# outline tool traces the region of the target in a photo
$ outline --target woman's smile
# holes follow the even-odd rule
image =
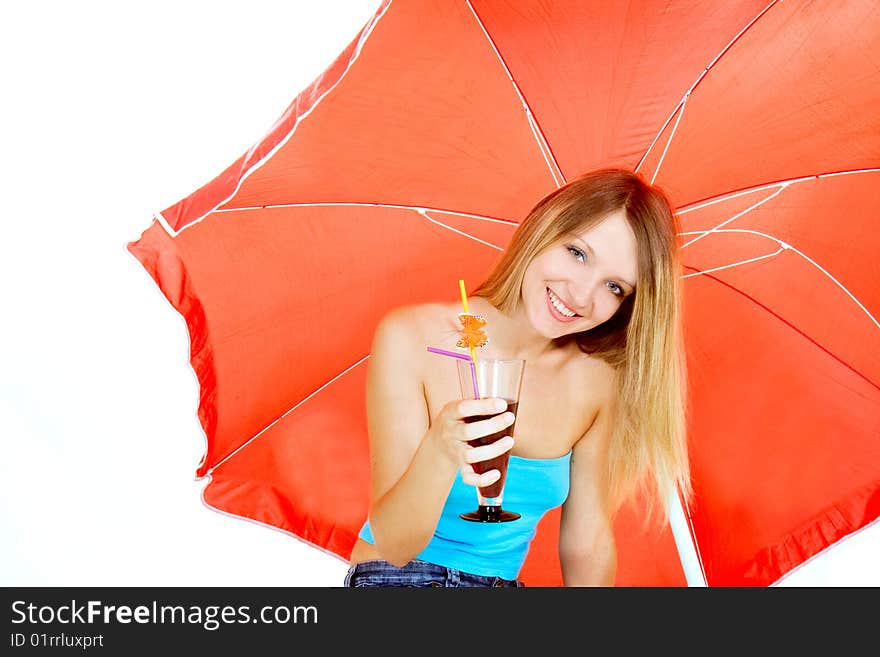
[[[566,235],[563,239],[538,253],[529,264],[523,277],[522,296],[526,316],[539,334],[551,339],[591,329],[609,319],[617,311],[625,297],[634,292],[634,285],[637,275],[637,245],[634,233],[624,211],[616,211],[592,226]]]
[[[546,289],[547,295],[547,304],[551,315],[558,321],[565,323],[572,322],[582,317],[576,313],[567,305],[548,287]]]

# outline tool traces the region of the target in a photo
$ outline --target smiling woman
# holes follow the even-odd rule
[[[137,4],[97,2],[3,3],[0,45],[4,68],[3,170],[6,250],[0,264],[6,306],[28,321],[5,321],[1,327],[0,437],[4,451],[0,480],[0,580],[7,585],[186,586],[331,586],[340,583],[348,565],[311,533],[302,541],[289,532],[217,511],[201,502],[206,481],[192,478],[208,444],[195,412],[200,393],[189,360],[187,326],[122,245],[141,233],[152,212],[177,201],[225,169],[273,124],[285,107],[333,62],[383,4],[380,0],[328,0],[318,3],[223,3],[159,1]],[[880,22],[847,15],[877,13],[871,3],[776,3],[726,54],[757,53],[753,61],[769,78],[721,57],[705,77],[704,67],[769,1],[731,3],[655,3],[669,20],[653,21],[639,50],[651,65],[605,67],[618,73],[591,82],[626,89],[627,72],[653,75],[650,97],[610,113],[605,104],[554,103],[572,111],[574,135],[545,126],[550,142],[573,152],[607,130],[599,112],[619,121],[625,135],[636,133],[630,117],[654,107],[661,124],[699,75],[702,81],[690,96],[676,134],[700,159],[677,155],[673,144],[660,173],[673,182],[677,167],[726,190],[793,176],[772,162],[789,161],[801,174],[864,168],[877,158],[876,100],[859,105],[860,94],[875,99],[878,87],[863,36],[877,32]],[[873,265],[873,249],[876,202],[858,203],[858,178],[874,200],[877,174],[865,173],[795,184],[757,209],[778,218],[779,237],[810,254],[840,252],[840,262]],[[366,93],[350,104],[360,126],[369,118],[369,129],[342,134],[367,141],[369,176],[387,190],[393,181],[380,140],[398,151],[413,116],[412,99],[426,99],[393,74],[398,67],[420,82],[436,71],[454,79],[435,59],[464,52],[480,83],[467,87],[469,102],[493,81],[451,37],[420,60],[399,57],[409,46],[432,45],[429,30],[399,30],[407,40],[384,48],[397,62],[381,68],[392,94],[408,100],[393,120],[402,130],[389,140],[374,112],[365,112]],[[781,586],[880,586],[880,520],[868,523],[783,578]],[[878,444],[874,396],[833,407],[773,393],[747,378],[762,408],[787,401],[782,420],[792,426],[813,407],[827,410],[832,450],[812,449],[817,459],[836,460],[851,417],[867,418],[871,445]],[[544,48],[515,79],[549,81],[542,67],[576,74],[578,66],[596,67],[602,39],[552,39],[552,45],[578,51],[561,70],[562,53]],[[847,314],[823,303],[846,297],[837,285],[803,300],[809,317],[835,328]],[[806,364],[801,391],[852,388],[852,401],[863,391],[846,378]],[[436,176],[410,174],[415,165],[448,161],[466,178],[460,188],[491,191],[472,183],[475,169],[450,156],[409,159],[403,178],[435,182]],[[700,106],[700,95],[712,88],[759,107],[758,122],[735,110],[719,115],[717,96]],[[419,13],[462,6],[476,27],[470,7],[514,5],[473,3],[394,3],[383,23],[397,10]],[[765,290],[770,279],[788,300],[796,288],[764,259],[754,281]],[[740,205],[711,222],[702,215],[720,204],[685,214],[685,231],[703,230],[743,211]],[[637,20],[611,3],[597,4],[588,29],[618,34],[602,12]],[[473,123],[456,102],[454,113],[415,150],[424,156],[459,119]],[[523,4],[514,20],[552,35],[553,24],[529,17],[552,4]],[[751,432],[753,443],[786,433],[804,454],[801,432],[781,430],[776,411],[769,430]],[[868,360],[878,353],[864,335],[841,332],[839,338]],[[727,360],[694,375],[703,384],[731,378]],[[517,156],[515,185],[531,185],[536,171]],[[808,241],[812,208],[829,230]],[[745,232],[720,230],[693,247],[742,236]],[[566,16],[556,24],[580,37],[585,27]],[[791,461],[801,487],[813,486],[799,460]],[[727,71],[741,84],[710,84],[713,74]],[[691,263],[707,269],[736,261],[722,257]],[[725,516],[704,517],[703,532],[723,526]],[[583,13],[580,3],[555,3],[558,13]],[[369,77],[369,94],[386,95],[378,75]],[[879,458],[844,464],[850,473],[880,462]],[[794,126],[804,113],[813,126],[805,137]],[[744,408],[716,395],[710,408]],[[774,516],[791,500],[766,498]],[[714,317],[728,307],[704,302],[703,312]],[[770,222],[741,225],[754,211],[726,228],[761,228]],[[742,160],[742,178],[732,151],[761,153]],[[772,59],[789,39],[794,42],[790,57]],[[349,525],[335,525],[322,536],[347,535]],[[490,118],[507,113],[502,103],[492,99]],[[709,533],[702,552],[721,542],[722,535]],[[787,99],[784,113],[773,111],[773,96]],[[775,41],[754,39],[766,23]],[[791,361],[780,360],[773,379],[789,371]],[[500,218],[526,215],[501,210],[482,210]],[[690,270],[687,285],[711,284]],[[310,516],[309,527],[328,527],[326,518]],[[436,85],[437,97],[455,98],[455,91]],[[744,435],[736,434],[722,448],[742,445]],[[494,121],[484,121],[478,129],[491,137]],[[813,28],[803,23],[813,14],[825,14]],[[702,344],[692,345],[701,363],[707,354]],[[756,362],[740,349],[731,360]],[[433,14],[419,25],[443,27]],[[704,137],[715,126],[724,142]],[[606,162],[616,151],[601,150],[596,157]],[[832,218],[848,217],[845,234]],[[774,339],[773,361],[785,352]],[[880,332],[853,303],[875,336]],[[329,350],[342,346],[318,334]],[[757,152],[742,140],[769,145]],[[605,48],[608,57],[620,58],[622,50]],[[672,55],[647,47],[668,44]],[[778,260],[800,258],[789,248]],[[650,122],[637,132],[654,137]],[[877,290],[875,274],[862,287]],[[468,25],[449,34],[467,37]],[[511,182],[503,169],[505,199]],[[691,117],[700,134],[685,129]],[[841,58],[858,63],[848,72]],[[877,303],[863,303],[877,317]],[[792,129],[780,140],[778,126]],[[241,361],[238,343],[231,362]],[[831,166],[811,167],[814,158]],[[859,153],[851,162],[839,154]],[[341,168],[329,166],[333,181]],[[739,326],[731,343],[741,343]]]
[[[557,189],[538,203],[521,224],[488,279],[474,291],[467,304],[487,322],[484,357],[525,359],[521,396],[515,409],[495,399],[460,400],[454,368],[444,368],[423,353],[425,344],[453,348],[458,304],[423,304],[398,308],[385,315],[376,332],[369,365],[368,394],[369,434],[373,468],[370,513],[353,548],[347,586],[520,586],[519,576],[538,522],[551,508],[562,507],[558,548],[565,586],[613,585],[617,561],[612,519],[617,509],[641,486],[653,493],[646,517],[662,506],[660,492],[678,485],[686,500],[691,493],[684,430],[684,366],[680,344],[680,268],[674,216],[664,193],[627,169],[593,171]],[[516,490],[518,504],[531,508],[519,521],[487,529],[469,526],[463,535],[456,502],[468,486],[487,487],[502,477],[498,470],[473,467],[508,452],[515,457],[506,485]],[[503,431],[517,422],[513,439],[473,448],[473,440]]]
[[[588,173],[548,195],[530,213],[487,281],[474,292],[506,314],[525,314],[530,324],[558,349],[574,342],[581,353],[604,362],[614,370],[619,401],[617,427],[621,432],[612,445],[620,460],[612,469],[612,487],[617,503],[628,496],[645,473],[655,469],[663,484],[677,482],[686,495],[689,490],[682,405],[685,371],[681,350],[681,282],[676,220],[664,192],[628,170],[608,169]],[[658,433],[667,438],[662,450],[650,456],[644,451],[658,446],[639,445],[638,432],[625,438],[626,426],[643,428],[647,437]],[[568,239],[594,247],[591,260],[569,252]],[[578,317],[565,316],[554,307],[553,296]],[[622,463],[639,450],[643,452],[631,470]],[[644,404],[656,404],[657,417],[651,418]]]
[[[534,291],[536,297],[545,296],[551,315],[556,321],[566,323],[580,320],[576,326],[579,332],[588,330],[606,321],[617,311],[625,297],[634,290],[635,284],[623,282],[624,277],[606,272],[625,270],[635,272],[637,267],[637,242],[624,210],[616,210],[604,217],[598,224],[582,229],[571,237],[571,243],[563,242],[545,250],[534,258],[525,273],[523,284],[525,290]],[[586,243],[588,239],[601,246],[602,259],[597,258],[595,250]],[[560,327],[551,323],[548,329],[551,333],[560,331]],[[627,278],[636,279],[635,274],[627,274]]]

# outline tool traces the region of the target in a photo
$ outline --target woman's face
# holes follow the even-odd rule
[[[522,302],[527,317],[537,332],[550,339],[588,330],[604,322],[614,314],[624,299],[635,291],[637,268],[637,241],[623,209],[613,213],[596,225],[565,237],[562,241],[549,247],[535,256],[525,270],[522,289]]]

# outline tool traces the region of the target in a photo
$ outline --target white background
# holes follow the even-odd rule
[[[342,560],[278,531],[214,512],[201,504],[202,483],[193,479],[205,442],[197,417],[198,383],[189,365],[186,326],[126,247],[150,224],[152,213],[167,207],[214,177],[263,135],[297,94],[335,59],[379,6],[378,0],[303,2],[187,2],[160,0],[141,4],[83,1],[3,3],[0,13],[0,129],[2,198],[0,266],[3,311],[0,326],[0,585],[144,586],[247,585],[339,586],[347,566]],[[788,585],[880,585],[880,523],[875,523],[785,578]]]

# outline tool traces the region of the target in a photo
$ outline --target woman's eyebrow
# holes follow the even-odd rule
[[[595,258],[595,252],[589,243],[582,238],[578,237],[574,237],[573,240],[581,244],[585,249],[591,257]],[[620,276],[616,276],[616,278],[627,285],[632,289],[635,289],[635,284],[627,280]]]

